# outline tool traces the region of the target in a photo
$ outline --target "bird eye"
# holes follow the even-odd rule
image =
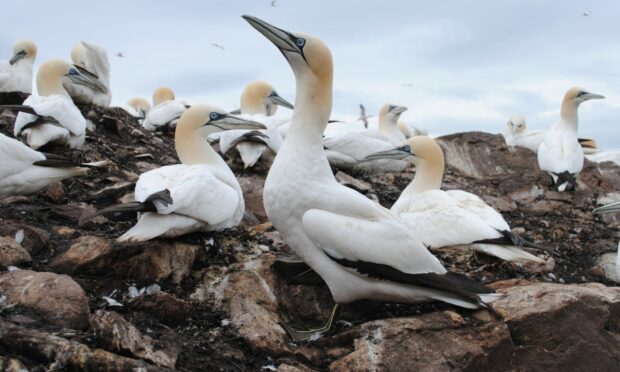
[[[297,38],[296,41],[296,45],[301,48],[305,45],[306,42],[305,39],[301,38]]]
[[[577,96],[578,97],[580,97],[587,94],[588,93],[584,91],[580,91]]]
[[[69,75],[79,75],[78,71],[76,69],[72,68],[69,71]]]
[[[390,105],[388,109],[388,111],[391,111],[395,109],[397,107],[393,105]]]
[[[404,151],[409,152],[411,151],[411,149],[409,145],[405,145],[403,148]]]
[[[216,120],[218,119],[220,115],[219,114],[215,112],[212,112],[209,114],[210,120]]]

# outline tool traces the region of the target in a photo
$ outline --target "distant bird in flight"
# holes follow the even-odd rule
[[[277,0],[271,0],[270,4],[272,7],[276,7],[277,5]]]
[[[582,13],[582,16],[587,17],[591,15],[591,11],[586,11]]]
[[[364,127],[367,128],[368,128],[368,118],[369,118],[373,115],[366,115],[366,110],[363,104],[361,104],[359,105],[360,111],[360,117],[356,120],[360,120],[364,122]]]
[[[411,87],[414,85],[411,83],[404,83],[400,86],[403,87]]]
[[[124,56],[125,55],[121,52],[117,52],[115,55],[116,57],[123,58]]]
[[[225,50],[224,46],[221,45],[214,42],[210,42],[212,46],[213,46],[222,50]]]

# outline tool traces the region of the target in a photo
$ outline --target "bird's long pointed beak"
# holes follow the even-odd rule
[[[403,106],[396,106],[395,108],[390,111],[396,115],[399,115],[407,111],[408,109],[407,107]]]
[[[609,213],[620,212],[620,201],[612,203],[594,209],[592,213],[596,215],[597,214],[604,214]]]
[[[216,120],[211,121],[206,125],[212,125],[217,127],[222,130],[241,129],[257,130],[262,129],[268,129],[264,124],[254,121],[244,119],[234,115],[228,114],[223,114]]]
[[[269,99],[273,104],[277,105],[291,109],[294,109],[294,106],[289,102],[280,96],[275,92],[271,92],[273,93],[269,95]]]
[[[247,15],[241,16],[253,27],[262,34],[284,53],[285,52],[290,52],[301,53],[301,51],[295,43],[295,39],[291,33],[276,27],[255,17]]]
[[[76,69],[74,70],[78,72],[77,74],[71,74],[67,75],[72,82],[76,84],[85,86],[102,93],[107,93],[106,87],[99,81],[88,77],[80,72]]]
[[[603,99],[606,97],[603,95],[592,93],[587,93],[585,96],[585,98],[589,100],[590,99]]]
[[[406,158],[412,155],[410,151],[405,149],[405,146],[400,147],[385,151],[376,152],[366,156],[364,159],[366,161],[372,160],[387,159],[394,159],[401,160]]]
[[[17,62],[22,59],[26,56],[26,52],[22,51],[20,51],[11,58],[9,62],[10,65],[14,65]]]

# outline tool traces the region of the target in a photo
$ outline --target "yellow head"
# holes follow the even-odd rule
[[[21,60],[28,60],[33,61],[36,57],[37,53],[37,49],[36,45],[33,41],[24,39],[24,40],[17,41],[13,47],[13,55],[9,62],[12,66],[16,63]]]
[[[518,134],[523,133],[526,129],[526,121],[523,115],[514,115],[508,120],[507,125],[507,129],[508,133],[513,134]]]
[[[82,42],[79,42],[72,48],[71,53],[71,57],[73,64],[85,69],[86,69],[86,49]]]
[[[153,99],[153,106],[156,106],[166,101],[171,101],[175,99],[175,95],[172,89],[171,89],[167,87],[161,87],[157,89],[154,91],[152,99]]]
[[[407,107],[388,103],[384,104],[379,113],[379,122],[385,121],[396,124],[398,120],[403,112],[407,111]]]
[[[293,107],[289,102],[280,97],[273,87],[265,81],[253,81],[246,86],[241,96],[241,112],[244,114],[263,114],[267,116],[270,116],[275,114],[278,105],[292,109]]]

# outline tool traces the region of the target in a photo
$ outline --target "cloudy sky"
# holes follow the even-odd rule
[[[133,96],[149,97],[157,86],[170,86],[178,95],[194,103],[207,102],[229,109],[237,108],[240,92],[248,81],[259,79],[271,82],[282,96],[293,102],[295,85],[292,72],[278,51],[241,18],[242,14],[254,15],[289,31],[303,31],[321,37],[331,49],[335,62],[334,118],[357,117],[358,103],[364,103],[371,114],[375,113],[385,101],[405,105],[410,109],[402,117],[436,134],[473,130],[501,132],[510,114],[524,114],[531,128],[545,128],[557,120],[562,96],[569,87],[578,85],[606,96],[605,100],[586,102],[580,110],[580,135],[594,137],[603,148],[620,148],[620,2],[604,0],[423,1],[390,1],[278,0],[273,7],[270,0],[216,1],[28,1],[11,1],[11,16],[5,18],[0,36],[1,59],[9,59],[12,43],[19,38],[32,38],[39,46],[38,65],[42,60],[59,57],[68,59],[71,47],[81,39],[104,47],[109,51],[112,73],[113,104],[121,104]],[[115,57],[116,52],[123,52],[124,58]],[[223,45],[223,50],[211,44]]]

